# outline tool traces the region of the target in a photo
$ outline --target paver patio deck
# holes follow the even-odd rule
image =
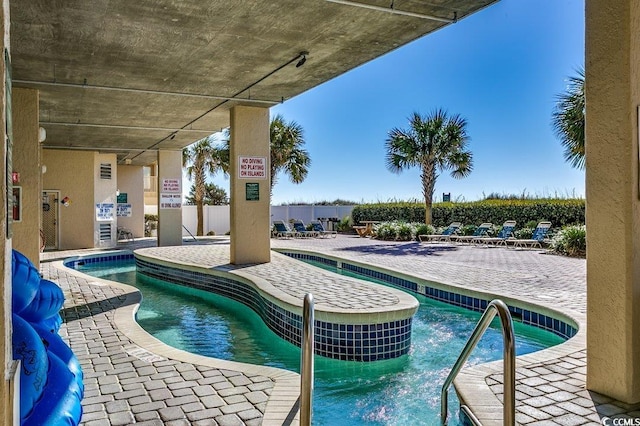
[[[286,417],[292,406],[274,401],[273,383],[290,384],[289,402],[297,390],[297,375],[290,373],[284,377],[244,370],[245,365],[221,367],[213,360],[169,349],[138,330],[134,334],[117,320],[124,308],[132,319],[136,293],[111,285],[101,285],[60,269],[46,260],[80,253],[76,251],[43,253],[42,273],[62,285],[67,297],[63,330],[87,372],[84,425],[121,424],[147,421],[152,424],[274,424],[269,418],[270,406]],[[580,325],[580,332],[565,344],[518,358],[516,373],[517,385],[517,423],[529,425],[601,425],[606,418],[640,419],[640,411],[585,389],[586,365],[585,333],[586,325],[586,265],[584,260],[544,254],[539,250],[521,250],[407,242],[386,242],[340,235],[335,239],[304,239],[272,240],[272,247],[306,250],[377,266],[441,283],[480,291],[509,300],[523,301],[568,314]],[[467,368],[456,382],[459,392],[484,424],[500,424],[502,389],[501,361]],[[194,258],[207,259],[207,252],[223,253],[227,248],[224,239],[203,239],[192,248]],[[254,267],[265,279],[281,280],[283,272],[274,267],[274,263]],[[126,249],[154,245],[155,241],[144,240],[119,246]],[[228,388],[241,388],[229,394],[223,391]]]

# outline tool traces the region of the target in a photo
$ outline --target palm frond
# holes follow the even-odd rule
[[[585,161],[585,86],[584,69],[577,70],[577,75],[569,78],[569,83],[565,92],[557,96],[554,110],[552,113],[552,128],[563,146],[565,160],[570,163],[573,167],[580,169],[584,169]]]

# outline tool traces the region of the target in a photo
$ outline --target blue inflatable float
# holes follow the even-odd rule
[[[13,279],[13,334],[12,341],[14,358],[22,361],[20,376],[20,410],[21,426],[62,425],[75,426],[79,424],[82,414],[81,402],[84,390],[82,369],[78,360],[69,347],[57,333],[62,322],[59,312],[64,302],[63,292],[55,283],[42,279],[34,265],[22,254],[14,250],[12,267]]]

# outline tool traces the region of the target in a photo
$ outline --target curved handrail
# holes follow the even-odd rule
[[[507,306],[502,300],[495,299],[490,302],[471,335],[444,383],[441,394],[441,425],[447,425],[448,401],[448,389],[495,316],[498,313],[501,322],[504,345],[504,370],[503,425],[515,425],[515,343],[512,319]]]

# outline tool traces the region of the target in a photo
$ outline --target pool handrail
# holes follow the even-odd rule
[[[312,418],[312,407],[314,380],[314,320],[314,301],[312,293],[307,293],[304,298],[303,307],[301,349],[301,383],[300,406],[300,426],[310,426]]]
[[[488,305],[444,383],[441,393],[441,425],[447,425],[448,403],[448,389],[495,316],[498,314],[500,319],[504,344],[503,356],[504,360],[504,372],[503,384],[504,390],[503,405],[503,424],[511,426],[515,424],[515,342],[512,318],[506,304],[501,299],[494,299]]]

